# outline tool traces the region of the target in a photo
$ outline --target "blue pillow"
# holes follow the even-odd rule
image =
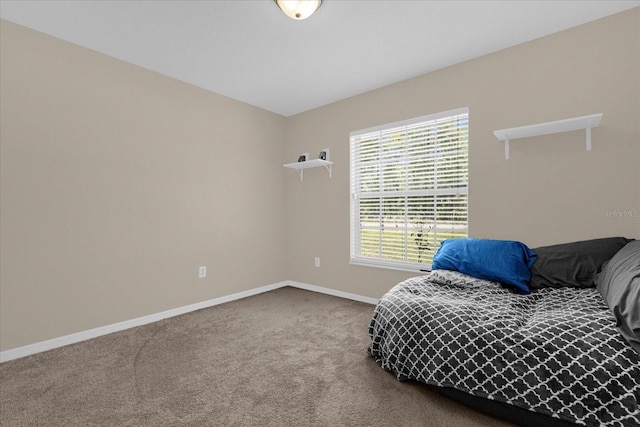
[[[528,284],[531,278],[530,268],[537,258],[536,254],[523,243],[515,241],[466,238],[460,239],[449,239],[442,242],[433,259],[432,270],[444,269],[457,271],[478,278],[498,282],[515,288],[518,293],[526,294],[530,292]]]

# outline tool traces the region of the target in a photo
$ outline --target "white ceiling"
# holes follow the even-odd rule
[[[285,17],[272,0],[164,1],[77,1],[26,1],[0,0],[0,16],[5,19],[203,88],[285,116],[289,116],[565,29],[640,5],[640,0],[614,1],[581,0],[551,1],[504,0],[484,1],[325,0],[316,14],[301,22]]]

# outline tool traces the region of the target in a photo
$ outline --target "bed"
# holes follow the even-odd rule
[[[640,242],[619,238],[608,238],[553,246],[531,250],[519,242],[509,242],[515,253],[512,266],[502,252],[504,241],[489,241],[490,246],[497,243],[496,252],[475,239],[462,239],[455,244],[470,244],[473,248],[451,247],[448,254],[439,254],[447,245],[443,244],[434,258],[434,268],[428,275],[412,278],[398,284],[381,298],[374,311],[369,330],[372,339],[368,352],[382,368],[395,374],[399,380],[414,380],[428,385],[477,408],[525,425],[640,426]],[[515,267],[517,279],[513,280],[513,270],[505,276],[485,267],[492,262],[497,270]],[[439,268],[436,261],[445,259]]]

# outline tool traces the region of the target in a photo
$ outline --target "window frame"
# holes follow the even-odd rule
[[[429,272],[432,264],[405,260],[396,260],[383,258],[383,236],[377,237],[380,244],[380,252],[377,257],[362,255],[363,250],[361,238],[363,210],[361,204],[364,199],[379,200],[378,208],[381,213],[385,201],[394,198],[405,198],[403,239],[405,258],[409,244],[412,240],[408,237],[410,209],[407,201],[414,193],[426,198],[433,197],[433,225],[436,229],[433,236],[434,252],[439,242],[437,235],[438,229],[437,198],[442,196],[457,197],[464,195],[466,199],[464,203],[464,224],[459,230],[464,232],[464,237],[468,236],[468,217],[469,207],[468,203],[469,185],[468,175],[469,169],[468,157],[469,143],[469,107],[464,107],[438,113],[350,132],[350,264],[414,272]],[[436,186],[431,189],[424,189],[413,191],[406,187],[402,190],[396,191],[381,190],[370,192],[361,191],[363,176],[361,145],[358,138],[377,133],[381,135],[399,132],[404,129],[405,134],[404,138],[405,152],[408,142],[408,129],[422,124],[435,129],[443,129],[437,123],[444,120],[466,120],[466,143],[464,151],[465,164],[464,173],[466,180],[460,181],[464,186],[456,185],[443,188]],[[369,162],[381,169],[383,165],[390,163],[382,159],[383,148],[380,148],[378,161]],[[408,163],[410,159],[415,158],[410,155],[399,156],[396,164]],[[380,212],[379,233],[384,232],[384,221]],[[433,175],[438,175],[438,166],[434,166]],[[453,157],[441,156],[436,156],[439,160]]]

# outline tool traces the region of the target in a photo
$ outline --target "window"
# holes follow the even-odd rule
[[[434,253],[443,239],[467,237],[468,161],[468,108],[455,110],[350,133],[351,179],[351,263],[413,271],[430,269]]]

